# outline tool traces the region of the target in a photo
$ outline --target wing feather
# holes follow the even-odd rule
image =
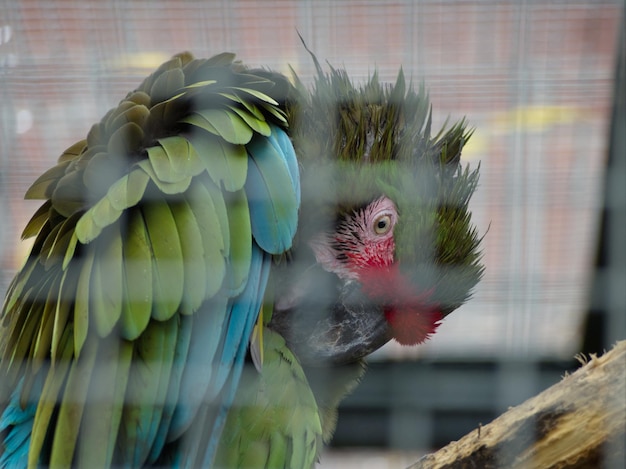
[[[59,163],[35,181],[25,196],[45,200],[24,229],[23,237],[36,237],[29,257],[9,288],[0,320],[0,424],[18,450],[28,442],[28,465],[78,465],[86,467],[135,466],[172,461],[211,463],[238,383],[251,334],[264,297],[272,256],[290,248],[298,212],[299,186],[295,156],[284,131],[285,114],[271,94],[272,80],[246,72],[230,53],[198,61],[183,53],[164,64],[91,128],[86,138],[69,147],[59,158]],[[20,403],[28,412],[19,421],[12,392],[19,383]],[[0,455],[9,465],[25,458],[25,452],[13,451]],[[258,228],[266,215],[272,218],[268,237]],[[199,444],[184,458],[181,451],[192,442]]]
[[[81,433],[76,452],[77,465],[81,467],[97,467],[101,465],[107,466],[111,464],[114,452],[121,419],[132,354],[132,346],[128,341],[108,340],[99,349],[94,367],[98,371],[93,373],[89,388],[88,399],[86,403],[80,431]]]
[[[277,254],[284,252],[290,246],[297,227],[297,214],[298,202],[296,192],[286,160],[281,148],[277,149],[267,138],[255,138],[247,148],[251,158],[246,185],[246,191],[249,200],[253,235],[260,247],[270,253]]]
[[[154,297],[153,292],[152,251],[141,210],[135,209],[129,212],[128,220],[123,245],[124,280],[123,285],[125,297],[123,302],[120,326],[120,335],[127,340],[134,340],[144,331],[151,317]]]
[[[89,327],[90,305],[90,284],[92,272],[95,261],[95,250],[89,248],[80,269],[80,273],[77,284],[76,289],[74,305],[73,326],[75,355],[79,357],[82,348],[86,340]]]
[[[218,186],[223,185],[226,190],[230,192],[236,191],[242,188],[246,180],[248,160],[244,145],[236,145],[216,138],[200,126],[195,126],[201,128],[186,136],[203,162],[209,175]]]
[[[252,245],[251,240],[252,239],[250,213],[246,196],[245,191],[241,190],[228,195],[228,199],[226,200],[229,231],[230,235],[229,240],[230,251],[228,261],[228,282],[227,287],[230,295],[234,296],[241,292],[245,287],[248,279],[248,274],[250,266]]]
[[[213,188],[210,192],[205,184],[195,181],[187,193],[187,201],[195,219],[200,233],[203,259],[205,266],[206,284],[204,288],[206,297],[213,297],[221,287],[225,276],[226,266],[225,258],[228,252],[225,242],[228,238],[229,234],[228,219],[226,213],[222,193],[207,180],[207,184]],[[221,214],[217,208],[221,204],[225,210]]]
[[[72,361],[58,411],[50,458],[50,467],[66,467],[72,464],[85,403],[99,345],[99,341],[95,340],[86,341],[79,358]]]
[[[104,237],[98,239],[96,243],[98,251],[96,255],[99,262],[94,262],[90,280],[90,290],[89,294],[90,312],[93,316],[95,329],[99,337],[106,337],[111,333],[121,317],[123,300],[123,255],[122,242],[119,225],[115,224],[108,228]]]
[[[183,200],[168,203],[179,235],[183,265],[183,295],[179,310],[181,314],[192,314],[198,310],[206,297],[207,273],[202,236],[199,225],[194,213],[187,201]]]
[[[142,213],[145,221],[148,243],[151,247],[153,260],[152,265],[153,291],[154,299],[152,317],[158,320],[166,320],[176,313],[183,297],[184,281],[184,266],[181,243],[176,223],[169,206],[163,197],[154,192],[149,202],[142,207]]]
[[[166,321],[151,321],[142,335],[135,341],[133,358],[129,375],[120,430],[120,439],[123,443],[120,447],[120,460],[134,467],[144,464],[156,436],[167,389],[167,385],[162,385],[168,381],[174,354],[178,325],[178,317],[173,317]]]
[[[286,345],[283,338],[268,328],[264,333],[264,354],[266,358],[264,362],[263,373],[259,373],[252,367],[244,371],[242,381],[225,424],[224,437],[219,446],[216,458],[218,467],[275,467],[308,468],[313,467],[322,442],[322,427],[315,398],[300,365]]]
[[[44,384],[38,403],[32,430],[28,460],[28,467],[32,468],[40,466],[40,455],[47,438],[53,415],[57,407],[59,400],[59,394],[69,371],[74,348],[73,341],[73,331],[71,325],[64,330],[63,335],[60,340],[60,356],[53,373],[47,372]]]
[[[191,343],[192,333],[195,322],[195,316],[184,316],[180,318],[180,323],[178,331],[178,336],[174,353],[172,367],[164,406],[162,412],[161,423],[154,439],[148,460],[152,464],[158,459],[167,441],[168,433],[171,428],[171,424],[178,404],[183,374],[188,361],[189,351]]]

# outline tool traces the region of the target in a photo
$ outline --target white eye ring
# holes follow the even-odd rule
[[[391,230],[392,226],[392,218],[390,214],[384,213],[379,216],[374,220],[373,227],[374,233],[378,235],[382,235],[386,234]]]

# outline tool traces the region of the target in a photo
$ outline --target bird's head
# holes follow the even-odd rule
[[[438,304],[430,300],[430,292],[413,285],[396,260],[394,231],[399,219],[398,209],[393,201],[386,196],[381,196],[364,206],[356,208],[352,213],[346,214],[339,220],[334,231],[320,233],[310,241],[310,246],[314,252],[317,261],[325,270],[332,272],[345,281],[354,281],[360,283],[364,294],[374,302],[381,305],[392,337],[404,345],[413,345],[423,342],[434,332],[443,316]]]
[[[305,260],[303,271],[292,277],[306,279],[295,286],[300,289],[293,303],[309,294],[307,308],[300,308],[302,323],[293,320],[296,309],[286,305],[290,324],[303,324],[296,340],[315,350],[312,356],[327,353],[330,360],[345,361],[365,356],[392,338],[405,346],[421,343],[434,333],[443,318],[467,300],[482,275],[479,235],[472,223],[468,203],[477,185],[478,169],[463,168],[460,162],[462,147],[471,134],[463,120],[431,136],[431,112],[428,96],[423,87],[416,90],[406,83],[401,69],[395,84],[381,84],[375,72],[365,84],[355,85],[344,70],[332,68],[326,74],[314,57],[318,73],[311,89],[295,77],[294,99],[287,101],[289,130],[301,167],[302,206],[297,238],[300,243],[293,256]],[[311,251],[318,270],[309,270],[303,247]],[[330,311],[326,316],[316,319],[320,309]],[[332,292],[324,298],[324,290]]]

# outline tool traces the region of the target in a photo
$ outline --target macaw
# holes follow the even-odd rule
[[[477,185],[478,171],[460,167],[461,147],[471,134],[464,120],[432,137],[429,104],[425,91],[407,86],[401,69],[395,85],[382,85],[375,73],[363,86],[354,85],[342,69],[325,73],[314,55],[317,77],[309,90],[294,72],[292,81],[273,71],[247,68],[227,52],[201,61],[184,52],[163,64],[91,128],[86,137],[63,152],[56,165],[33,182],[25,197],[44,201],[25,227],[23,238],[34,238],[33,248],[8,290],[0,319],[0,468],[48,466],[61,467],[312,467],[335,428],[337,403],[359,382],[365,357],[392,339],[406,345],[421,343],[434,333],[444,316],[465,302],[483,273],[479,238],[467,204]]]

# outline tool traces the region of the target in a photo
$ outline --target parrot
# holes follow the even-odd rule
[[[436,332],[444,317],[467,301],[483,274],[481,237],[472,221],[469,201],[478,184],[479,169],[461,165],[461,150],[472,133],[464,119],[431,135],[432,112],[426,90],[408,85],[401,68],[394,84],[381,83],[376,71],[363,83],[353,83],[346,71],[330,66],[327,73],[309,49],[317,71],[312,85],[306,85],[292,68],[290,77],[267,69],[246,67],[230,52],[199,60],[187,51],[171,57],[128,94],[32,184],[24,197],[43,201],[22,232],[23,239],[34,238],[32,248],[9,287],[0,317],[0,467],[313,467],[335,431],[338,403],[359,384],[367,356],[392,340],[407,346],[420,344]]]

